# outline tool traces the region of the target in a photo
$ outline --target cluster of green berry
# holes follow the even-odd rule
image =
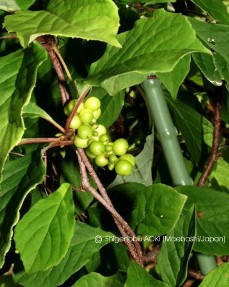
[[[95,97],[89,97],[85,102],[80,104],[78,109],[71,122],[70,127],[71,128],[76,130],[76,133],[74,143],[76,147],[85,149],[86,153],[90,159],[94,160],[95,164],[100,167],[104,167],[107,166],[109,170],[115,169],[116,173],[122,176],[126,176],[130,175],[135,164],[135,159],[132,155],[127,153],[129,147],[128,143],[125,139],[121,138],[118,139],[113,142],[111,141],[106,128],[104,125],[99,124],[95,123],[101,114],[101,108],[100,110],[101,103],[99,99]],[[77,100],[72,100],[65,106],[64,111],[67,116],[69,116],[73,109],[75,105]]]

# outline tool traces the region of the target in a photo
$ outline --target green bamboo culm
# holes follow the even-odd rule
[[[180,185],[193,185],[193,180],[189,175],[186,168],[183,156],[177,137],[177,132],[175,127],[172,121],[168,107],[162,90],[160,81],[154,76],[149,76],[141,85],[145,92],[147,102],[151,115],[150,115],[155,125],[165,156],[173,183],[175,186]],[[198,253],[197,258],[201,271],[205,275],[217,267],[216,261],[214,256],[210,256]]]
[[[152,118],[156,128],[165,156],[172,179],[174,185],[193,185],[193,182],[187,171],[184,160],[179,143],[177,137],[177,132],[175,127],[173,124],[167,104],[164,97],[160,81],[156,77],[152,76],[145,80],[142,84],[142,86],[145,92]]]

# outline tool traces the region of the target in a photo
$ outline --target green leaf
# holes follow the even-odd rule
[[[116,274],[112,276],[106,277],[101,275],[101,274],[93,272],[91,272],[91,273],[79,279],[72,287],[89,287],[93,286],[106,287],[114,287],[112,286],[119,287],[123,287],[123,283],[120,280],[120,274]]]
[[[116,34],[118,30],[119,24],[118,9],[112,0],[89,0],[73,1],[51,0],[47,7],[47,11],[18,11],[13,15],[6,16],[4,25],[8,32],[16,32],[22,46],[25,47],[39,36],[49,34],[49,35],[80,38],[88,40],[96,40],[103,41],[115,46],[120,47],[120,45],[116,38]]]
[[[38,117],[42,118],[55,125],[55,122],[49,114],[48,114],[41,108],[34,103],[33,102],[29,102],[27,106],[23,109],[23,116],[26,117],[34,118]]]
[[[218,255],[220,256],[229,253],[229,247],[227,243],[227,238],[229,238],[229,231],[228,226],[229,222],[228,217],[229,207],[229,195],[223,192],[220,192],[209,188],[201,187],[184,186],[176,187],[179,192],[188,196],[186,204],[186,208],[188,208],[193,204],[195,204],[195,208],[197,212],[197,236],[195,241],[194,250],[208,255]]]
[[[163,237],[163,243],[160,250],[157,259],[156,271],[157,270],[164,282],[168,283],[169,286],[181,286],[185,279],[186,280],[188,263],[191,251],[194,243],[195,235],[195,215],[193,205],[189,210],[182,214],[175,227],[175,228],[164,236]]]
[[[1,233],[0,240],[0,268],[4,262],[4,257],[10,247],[13,233],[13,226],[18,222],[19,218],[19,211],[26,196],[37,184],[42,182],[43,178],[45,172],[43,162],[41,158],[41,154],[36,150],[32,152],[14,160],[7,161],[4,168],[3,177],[2,181],[0,185],[0,229]]]
[[[22,111],[24,106],[29,102],[36,80],[37,70],[39,66],[46,58],[46,54],[43,48],[36,44],[23,51],[12,53],[0,59],[0,69],[1,73],[0,86],[1,90],[0,107],[1,111],[0,116],[0,145],[1,149],[0,158],[0,174],[9,152],[21,139],[24,132],[24,123],[22,117]]]
[[[213,85],[220,86],[222,85],[222,78],[219,71],[216,67],[215,61],[214,60],[214,56],[208,55],[206,54],[196,53],[192,56],[196,64],[204,75]]]
[[[192,0],[192,2],[193,2],[202,9],[204,10],[210,15],[217,20],[218,20],[223,24],[229,24],[229,15],[226,9],[226,7],[223,3],[222,0]]]
[[[182,83],[187,75],[189,71],[190,67],[191,56],[189,55],[187,55],[182,58],[179,61],[172,71],[167,73],[156,73],[156,74],[160,80],[165,86],[168,90],[173,98],[176,98],[179,88]]]
[[[138,1],[138,3],[146,3],[150,4],[165,3],[169,3],[177,1],[175,0],[140,0],[142,1]],[[136,0],[122,0],[122,3],[126,3],[128,4],[132,3],[136,3]]]
[[[133,171],[131,175],[124,177],[117,175],[115,179],[109,186],[109,188],[111,188],[115,186],[123,183],[132,182],[140,183],[145,185],[148,186],[152,184],[152,169],[153,157],[154,139],[154,135],[152,134],[148,136],[147,136],[145,144],[143,149],[142,152],[135,157],[136,161],[136,165],[133,167]]]
[[[223,263],[222,265],[208,273],[204,278],[199,287],[225,287],[229,286],[229,263]]]
[[[74,273],[81,269],[84,265],[88,263],[93,255],[98,252],[101,248],[110,242],[106,240],[107,236],[113,236],[113,234],[108,232],[102,231],[101,229],[92,227],[86,224],[76,221],[74,235],[72,239],[70,247],[66,255],[59,264],[45,271],[41,271],[36,273],[29,273],[22,272],[15,275],[15,278],[17,282],[26,287],[35,287],[39,286],[46,287],[54,287],[58,286],[62,284]],[[101,243],[95,243],[96,236],[101,236]]]
[[[185,140],[185,142],[190,153],[196,163],[199,163],[201,159],[203,150],[205,146],[204,147],[203,140],[203,121],[208,121],[204,117],[193,108],[183,103],[179,100],[173,100],[170,96],[166,96],[166,99],[172,112],[177,127],[181,132]]]
[[[123,90],[112,97],[110,95],[106,94],[101,100],[101,108],[102,112],[100,117],[97,122],[104,125],[104,126],[109,127],[113,124],[118,117],[120,113],[124,103],[124,99],[125,93]]]
[[[218,158],[214,166],[209,178],[212,181],[216,181],[217,183],[221,188],[222,189],[226,189],[224,190],[228,191],[229,185],[229,181],[228,172],[227,172],[229,169],[229,163],[222,158]]]
[[[34,273],[38,271],[45,270],[59,263],[67,253],[74,231],[74,225],[75,221],[74,214],[74,206],[72,198],[72,191],[69,184],[62,184],[58,190],[48,197],[37,202],[24,216],[19,222],[15,230],[15,237],[16,247],[19,251],[26,271]]]
[[[127,271],[127,279],[125,284],[124,287],[131,287],[135,286],[142,287],[150,286],[159,287],[170,287],[167,284],[158,280],[157,280],[152,276],[144,269],[139,264],[134,261],[132,261]]]
[[[36,0],[0,0],[0,9],[6,11],[11,12],[16,11],[22,9],[26,9],[30,7],[35,1]]]
[[[186,196],[182,196],[176,192],[173,188],[162,184],[156,184],[146,188],[145,197],[146,204],[145,207],[145,216],[137,228],[138,233],[142,234],[151,235],[161,235],[166,233],[173,229],[177,223],[186,200]]]
[[[133,229],[136,229],[138,234],[143,234],[149,236],[157,236],[165,234],[174,228],[180,216],[183,207],[186,200],[186,196],[182,196],[171,187],[161,184],[155,184],[147,187],[139,183],[126,183],[114,187],[108,191],[114,205],[118,206],[118,210],[130,224]],[[123,200],[120,202],[120,197]],[[128,207],[126,204],[128,201]]]
[[[95,63],[90,68],[89,77],[87,80],[88,83],[94,85],[100,85],[107,90],[110,94],[114,94],[123,89],[132,85],[142,82],[149,73],[162,72],[167,72],[171,71],[182,57],[195,51],[204,52],[209,52],[197,39],[194,31],[186,18],[180,15],[166,12],[160,9],[155,11],[153,18],[143,18],[137,21],[133,29],[127,32],[118,35],[118,39],[123,46],[121,50],[114,47],[108,46],[106,51],[102,58]],[[171,40],[176,38],[176,42]]]
[[[193,55],[194,60],[202,72],[209,81],[213,84],[218,86],[222,84],[222,80],[226,81],[227,88],[229,89],[229,61],[228,44],[229,38],[228,25],[224,25],[201,22],[189,17],[189,20],[196,31],[198,36],[206,45],[208,47],[213,51],[213,55]]]
[[[227,62],[229,62],[228,44],[229,38],[229,34],[228,25],[217,24],[202,22],[197,20],[193,18],[188,18],[188,19],[192,25],[195,30],[198,37],[205,43],[208,48],[222,56],[226,61]]]

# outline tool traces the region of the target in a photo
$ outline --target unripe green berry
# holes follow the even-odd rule
[[[97,129],[96,127],[95,131],[98,132],[98,136],[100,136],[106,134],[107,134],[107,130],[105,126],[101,124],[98,124]]]
[[[126,154],[122,155],[119,159],[122,160],[126,160],[130,162],[133,167],[136,163],[136,160],[134,156],[130,154]]]
[[[99,109],[101,105],[101,104],[100,100],[96,97],[91,97],[87,99],[86,99],[85,103],[85,107],[86,109],[90,109],[91,111],[95,111]]]
[[[115,164],[115,170],[118,175],[123,176],[129,176],[131,174],[132,170],[132,166],[130,162],[126,160],[118,160]]]
[[[90,125],[87,125],[83,124],[78,128],[77,132],[78,136],[82,138],[83,139],[90,139],[92,136],[92,129]]]
[[[109,155],[109,156],[108,160],[109,158],[109,163],[113,163],[113,164],[118,161],[118,159],[116,155],[114,154]]]
[[[95,159],[96,155],[95,155],[90,152],[89,147],[88,149],[87,147],[85,151],[87,155],[90,159]]]
[[[104,155],[106,154],[103,154],[96,156],[95,160],[95,164],[100,167],[103,167],[107,165],[108,164],[108,160],[106,156]]]
[[[81,110],[79,114],[79,119],[80,117],[81,122],[88,124],[92,123],[92,121],[94,117],[94,116],[91,110],[87,109],[82,109],[84,110]]]
[[[70,124],[70,128],[74,129],[78,129],[82,124],[81,119],[80,121],[79,115],[75,114],[73,118],[72,119],[72,120]]]
[[[105,144],[106,143],[108,143],[110,139],[108,135],[106,134],[101,134],[103,135],[99,136],[99,141],[100,141]]]
[[[83,139],[81,138],[77,135],[76,134],[74,141],[74,145],[78,148],[84,148],[88,147],[88,141],[87,139]]]
[[[104,151],[104,147],[103,143],[102,143],[98,141],[94,141],[90,143],[89,147],[89,151],[93,154],[97,156],[102,154]]]
[[[109,165],[108,163],[108,168],[110,171],[114,169],[115,165],[115,164],[110,163]]]
[[[101,109],[100,108],[95,111],[93,111],[94,118],[97,120],[97,118],[98,120],[101,115]]]
[[[113,144],[113,151],[116,155],[120,156],[124,155],[127,151],[129,147],[128,143],[125,139],[121,138],[119,139],[117,139]]]

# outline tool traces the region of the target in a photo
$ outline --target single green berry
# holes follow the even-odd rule
[[[128,143],[125,139],[121,138],[119,140],[118,138],[115,142],[114,140],[113,147],[113,151],[116,155],[120,156],[124,155],[127,151],[129,147]]]
[[[86,100],[84,104],[84,106],[86,109],[90,109],[91,111],[95,111],[99,109],[101,105],[101,104],[100,100],[96,97],[91,97],[87,99]]]
[[[79,119],[80,117],[81,122],[88,124],[92,123],[92,121],[94,117],[94,116],[91,110],[87,109],[82,109],[84,110],[81,110],[79,114]]]
[[[95,164],[100,167],[103,167],[107,165],[108,164],[108,160],[105,154],[101,154],[101,155],[96,156],[95,160]]]
[[[87,139],[83,139],[81,138],[77,135],[76,134],[74,141],[74,145],[78,148],[84,148],[88,147],[88,141]]]
[[[98,141],[92,141],[89,146],[89,151],[93,154],[97,156],[102,154],[104,151],[104,147],[103,143],[102,143]]]
[[[110,139],[108,135],[106,134],[101,134],[103,135],[99,136],[99,141],[103,142],[101,143],[107,144],[108,143]]]
[[[136,160],[134,156],[130,154],[126,154],[122,155],[119,159],[122,160],[126,160],[130,162],[133,167],[136,163]]]
[[[70,115],[76,104],[78,100],[76,99],[74,99],[69,102],[67,104],[64,108],[64,113],[68,116]],[[77,110],[77,114],[78,113],[84,108],[84,103],[82,102],[79,106]]]
[[[108,163],[108,168],[110,171],[114,169],[115,165],[115,164],[110,163],[109,165]]]
[[[109,155],[109,156],[108,160],[109,158],[109,163],[112,163],[113,164],[117,162],[118,160],[117,156],[114,154]]]
[[[77,101],[78,100],[74,99],[70,101],[65,105],[64,110],[65,115],[69,116],[71,113]]]
[[[79,115],[75,114],[73,118],[72,119],[72,120],[70,124],[70,128],[74,129],[78,129],[82,124],[81,119],[80,121]]]
[[[87,125],[83,124],[78,128],[77,132],[78,136],[82,138],[83,139],[90,139],[92,136],[92,129],[90,125]]]
[[[94,118],[97,120],[97,118],[98,120],[101,115],[101,109],[100,108],[95,111],[93,111]]]
[[[96,155],[95,155],[90,152],[89,147],[88,149],[87,147],[85,151],[87,155],[90,159],[95,159]]]
[[[105,126],[101,124],[98,124],[96,129],[95,130],[97,133],[98,131],[98,136],[100,136],[106,134],[107,134],[107,130]]]
[[[131,174],[132,170],[132,166],[130,162],[126,160],[118,160],[115,164],[115,170],[118,175],[123,176],[127,176]]]

